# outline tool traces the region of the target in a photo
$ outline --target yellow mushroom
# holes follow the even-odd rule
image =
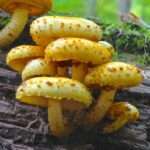
[[[7,24],[7,26],[0,31],[0,47],[5,47],[12,43],[20,34],[23,30],[25,25],[26,25],[28,18],[29,15],[33,16],[34,15],[39,15],[44,13],[48,11],[51,7],[51,0],[15,0],[0,0],[0,8],[11,14],[12,13],[13,13],[11,21]]]
[[[97,103],[93,107],[87,115],[85,121],[87,124],[91,124],[92,125],[102,120],[106,113],[110,107],[112,105],[115,94],[117,90],[117,89],[130,87],[133,86],[140,84],[143,79],[141,72],[138,68],[132,65],[121,62],[109,62],[93,69],[85,78],[85,84],[89,86],[96,86],[101,88],[101,93],[98,99],[97,98]]]
[[[100,44],[109,50],[112,54],[113,55],[115,51],[113,46],[109,43],[105,41],[99,41],[98,43]]]
[[[65,66],[60,65],[56,66],[57,68],[57,76],[62,77],[68,77],[68,68]]]
[[[7,56],[6,61],[9,66],[13,69],[19,72],[21,72],[27,63],[31,60],[36,58],[43,57],[44,55],[44,49],[42,47],[29,45],[22,45],[11,49]]]
[[[58,137],[64,136],[70,132],[69,129],[69,122],[65,122],[63,115],[63,110],[62,106],[64,101],[73,101],[82,105],[85,107],[89,107],[89,106],[92,102],[92,97],[90,93],[85,86],[77,81],[70,79],[59,77],[37,77],[25,81],[19,87],[16,94],[16,98],[25,103],[44,107],[48,107],[48,116],[49,126],[52,132],[52,134]]]
[[[109,49],[105,47],[101,44],[86,39],[76,38],[62,38],[50,43],[47,47],[45,51],[45,57],[47,62],[51,61],[54,62],[61,63],[68,62],[69,66],[70,64],[70,60],[72,64],[72,78],[77,80],[79,81],[83,81],[84,77],[85,76],[87,72],[88,66],[89,65],[93,66],[105,63],[110,61],[112,57],[112,53]]]
[[[115,120],[110,124],[108,125],[103,129],[104,133],[111,133],[116,131],[122,127],[127,123],[134,122],[138,119],[139,119],[140,114],[139,113],[138,109],[134,106],[127,102],[116,102],[115,104],[114,102],[110,108],[107,113],[107,117],[113,120]]]
[[[66,37],[74,37],[83,38],[91,40],[98,41],[101,39],[102,35],[102,31],[100,27],[92,21],[83,18],[73,17],[54,16],[45,16],[37,19],[31,24],[30,32],[33,39],[38,45],[46,46],[51,42],[49,41],[53,41],[59,38]]]
[[[23,80],[27,80],[27,79],[39,76],[55,76],[56,74],[56,66],[52,63],[46,63],[46,61],[45,60],[41,58],[37,58],[37,59],[32,60],[29,62],[27,64],[24,68],[22,72],[22,78]]]

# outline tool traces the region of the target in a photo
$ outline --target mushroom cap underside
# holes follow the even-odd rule
[[[43,57],[44,55],[44,49],[42,47],[36,46],[26,45],[22,45],[17,47],[16,47],[10,50],[7,56],[6,61],[9,66],[15,70],[21,72],[24,67],[29,60],[39,57]]]
[[[53,42],[48,45],[45,51],[45,56],[47,61],[66,61],[71,60],[75,62],[87,63],[88,64],[96,65],[100,64],[105,63],[111,60],[112,56],[112,54],[109,49],[108,49],[101,44],[86,39],[76,38],[62,38]]]
[[[133,65],[131,65],[126,63],[120,62],[111,62],[104,64],[93,69],[85,78],[85,84],[91,86],[89,85],[94,85],[102,87],[119,88],[125,88],[129,87],[136,86],[142,82],[143,78],[142,73],[141,75],[141,70]]]
[[[47,106],[48,100],[49,99],[62,101],[60,100],[66,100],[75,101],[84,104],[85,106],[89,106],[92,102],[92,97],[90,93],[86,87],[81,83],[77,81],[71,79],[58,77],[37,77],[28,80],[22,83],[17,90],[16,94],[16,98],[20,100],[22,102],[34,105],[38,104],[39,105],[44,107]]]
[[[52,0],[0,0],[0,8],[1,8],[10,13],[13,13],[14,10],[18,8],[23,8],[28,10],[30,15],[39,15],[44,13],[51,9],[52,4]]]

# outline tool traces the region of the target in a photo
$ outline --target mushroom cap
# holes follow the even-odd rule
[[[76,62],[80,62],[87,63],[94,65],[105,63],[111,60],[112,56],[111,52],[106,48],[100,44],[96,42],[85,39],[77,38],[62,38],[53,42],[48,45],[45,51],[45,56],[47,61],[65,61],[72,60]]]
[[[38,59],[31,60],[30,63],[29,61],[23,70],[22,73],[22,79],[24,80],[28,80],[26,79],[32,78],[38,76],[53,76],[55,71],[55,65],[52,63],[47,63],[44,59],[40,58],[36,58]]]
[[[43,16],[45,17],[41,17],[33,21],[31,25],[30,32],[33,39],[37,44],[46,46],[47,45],[48,45],[50,41],[53,41],[59,38],[66,37],[76,37],[89,39],[94,41],[98,41],[100,40],[102,36],[102,32],[101,28],[97,24],[92,21],[83,18],[73,17],[54,16]]]
[[[106,41],[99,41],[98,43],[100,44],[109,50],[112,54],[113,55],[115,51],[114,47],[109,43]]]
[[[48,11],[48,9],[49,11],[52,5],[52,0],[0,0],[0,8],[1,8],[10,13],[13,13],[14,10],[18,8],[24,8],[28,10],[30,15],[39,15],[44,13]]]
[[[104,64],[93,69],[85,78],[85,84],[87,85],[104,87],[117,88],[124,88],[128,87],[135,86],[141,83],[143,79],[141,72],[138,68],[132,65],[121,62],[110,62],[105,64]]]
[[[26,45],[22,45],[11,49],[8,54],[6,60],[7,64],[13,69],[17,71],[21,72],[24,67],[25,67],[26,63],[32,59],[40,57],[43,57],[44,55],[44,49],[42,47],[36,46]]]
[[[48,99],[54,100],[58,100],[60,101],[65,100],[69,100],[78,102],[88,106],[92,103],[92,97],[86,86],[79,82],[71,79],[58,77],[37,77],[24,81],[19,87],[17,90],[16,97],[18,99],[22,102],[34,105],[38,105],[37,104],[44,107],[48,106],[47,103],[48,103]]]

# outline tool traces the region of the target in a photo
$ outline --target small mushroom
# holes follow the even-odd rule
[[[7,56],[6,61],[9,66],[13,69],[19,72],[21,72],[27,63],[31,60],[36,58],[43,57],[44,55],[44,50],[43,48],[39,46],[26,45],[22,45],[11,49]]]
[[[49,41],[53,41],[59,38],[66,37],[74,37],[83,38],[95,41],[99,41],[101,39],[102,35],[102,31],[100,27],[92,21],[83,18],[73,17],[54,16],[43,16],[45,17],[41,17],[33,21],[33,22],[31,25],[30,32],[33,39],[38,45],[46,46],[51,42]]]
[[[89,86],[93,86],[100,87],[101,89],[101,93],[99,97],[95,106],[92,107],[90,111],[87,115],[85,121],[87,124],[91,124],[92,125],[102,120],[106,113],[110,107],[112,105],[115,94],[117,90],[118,89],[125,88],[133,86],[135,86],[141,83],[143,79],[141,72],[138,68],[132,65],[121,62],[109,62],[93,69],[85,78],[85,84]]]
[[[37,77],[28,80],[22,83],[19,87],[16,94],[16,98],[25,103],[34,105],[43,106],[45,107],[48,106],[48,116],[49,126],[52,132],[52,134],[58,137],[64,136],[70,132],[69,129],[69,122],[65,122],[63,114],[62,106],[64,101],[73,101],[78,103],[84,106],[84,107],[88,107],[92,102],[92,97],[90,93],[85,86],[77,81],[70,79],[58,77]]]
[[[76,38],[62,38],[50,43],[47,47],[45,51],[45,57],[47,62],[56,62],[59,64],[66,62],[69,62],[69,66],[70,64],[70,60],[72,64],[72,78],[79,81],[83,81],[88,69],[88,65],[94,66],[105,63],[110,61],[112,57],[112,52],[110,52],[108,48],[104,47],[103,45],[96,42],[91,41],[86,39]]]
[[[20,34],[23,30],[28,20],[28,16],[38,15],[42,14],[46,12],[50,9],[52,4],[51,0],[14,0],[0,0],[0,8],[11,14],[11,13],[13,14],[11,19],[7,26],[0,31],[0,47],[5,47],[12,43]]]
[[[139,119],[140,114],[139,113],[138,109],[134,106],[127,102],[116,102],[115,104],[114,102],[110,108],[107,113],[107,117],[113,120],[115,120],[110,124],[108,125],[103,129],[104,133],[111,133],[116,131],[122,127],[127,123],[134,122],[138,119]]]
[[[46,63],[46,61],[45,60],[41,58],[37,58],[37,59],[32,60],[29,62],[27,64],[24,68],[22,72],[22,78],[23,80],[27,80],[27,79],[39,76],[54,76],[56,73],[56,66],[52,63]]]

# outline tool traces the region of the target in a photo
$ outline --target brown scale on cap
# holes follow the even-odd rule
[[[53,62],[72,61],[72,78],[81,81],[83,81],[85,75],[86,75],[88,68],[89,64],[93,66],[94,66],[105,63],[110,61],[112,57],[112,51],[111,51],[106,47],[102,44],[92,41],[86,39],[76,38],[62,38],[53,42],[48,45],[45,51],[45,58],[47,62],[51,61]]]
[[[37,19],[31,24],[30,32],[34,41],[38,44],[43,46],[47,46],[49,43],[55,39],[61,38],[64,37],[74,37],[83,38],[95,41],[99,41],[100,40],[102,36],[102,32],[100,27],[92,21],[86,19],[74,17],[53,16],[45,16]]]
[[[132,65],[121,62],[110,62],[96,68],[88,75],[87,75],[85,80],[86,84],[93,85],[91,84],[96,84],[100,86],[105,86],[110,87],[108,86],[115,88],[125,88],[138,85],[143,79],[141,72],[138,68]]]

